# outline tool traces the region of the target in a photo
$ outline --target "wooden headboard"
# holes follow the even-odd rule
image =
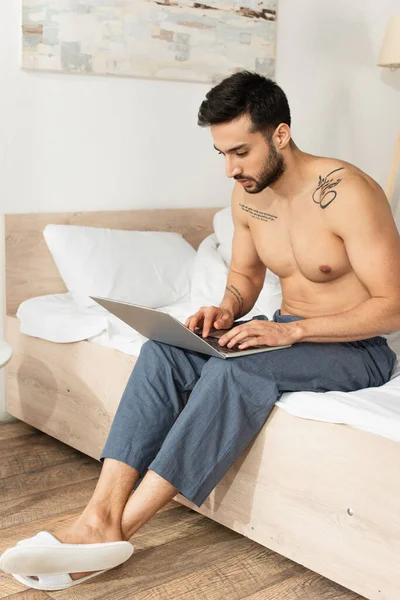
[[[188,242],[196,249],[202,240],[212,232],[212,220],[214,215],[220,208],[196,208],[191,209],[164,209],[96,212],[34,214],[13,214],[4,216],[5,248],[5,271],[6,279],[5,302],[7,315],[15,315],[20,302],[33,297],[49,294],[63,293],[67,291],[44,240],[43,231],[47,224],[65,224],[104,227],[114,229],[152,231],[168,231],[181,233]]]

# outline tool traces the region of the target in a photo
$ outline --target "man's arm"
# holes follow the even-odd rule
[[[248,313],[254,305],[261,291],[265,278],[266,268],[260,259],[256,250],[250,229],[247,222],[247,216],[239,208],[239,203],[240,193],[239,184],[236,184],[232,196],[232,213],[234,225],[234,232],[232,250],[232,258],[227,280],[227,284],[224,297],[220,304],[220,308],[224,308],[233,313],[235,319]]]
[[[336,202],[327,209],[333,232],[343,239],[350,262],[355,273],[372,297],[350,310],[338,314],[307,319],[293,323],[298,328],[296,341],[311,342],[341,342],[361,340],[400,329],[400,238],[387,200],[382,190],[375,191],[364,181],[353,182],[344,180]]]

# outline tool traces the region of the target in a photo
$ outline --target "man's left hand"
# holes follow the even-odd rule
[[[239,349],[243,349],[261,345],[274,346],[280,346],[293,344],[301,340],[301,330],[297,321],[286,323],[277,323],[273,321],[267,321],[255,319],[244,324],[235,327],[221,337],[219,341],[221,346],[227,345],[230,348],[239,344]]]

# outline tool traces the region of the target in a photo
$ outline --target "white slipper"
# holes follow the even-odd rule
[[[28,587],[39,590],[46,591],[55,591],[64,590],[87,581],[106,572],[108,570],[104,570],[76,580],[74,580],[67,574],[45,575],[39,575],[37,580],[31,578],[31,577],[13,574],[12,576],[19,582]]]
[[[5,551],[0,558],[0,569],[9,574],[29,576],[49,575],[101,571],[109,570],[121,564],[130,558],[135,548],[128,542],[119,542],[88,544],[63,544],[48,532],[40,532],[34,537],[17,544],[16,546]],[[87,577],[94,577],[96,573]],[[63,584],[68,583],[64,580]]]
[[[97,576],[102,575],[110,569],[106,569],[81,578],[76,580],[72,579],[69,574],[39,575],[37,580],[27,576],[12,574],[12,575],[17,581],[30,588],[46,591],[57,591],[64,590],[92,579]],[[22,540],[17,543],[17,546],[25,545],[26,546],[31,546],[36,544],[36,535],[34,537]]]

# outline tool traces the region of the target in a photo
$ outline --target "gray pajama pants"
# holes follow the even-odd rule
[[[160,343],[149,341],[144,344],[123,395],[101,458],[112,458],[134,467],[143,476],[149,468],[169,482],[194,504],[200,506],[223,476],[260,430],[281,394],[290,391],[304,391],[323,392],[334,390],[346,392],[373,386],[380,386],[389,380],[396,358],[385,339],[379,336],[357,342],[337,343],[318,343],[302,342],[285,349],[224,360]],[[273,317],[275,322],[287,322],[301,319],[295,316],[281,315],[278,310]]]

